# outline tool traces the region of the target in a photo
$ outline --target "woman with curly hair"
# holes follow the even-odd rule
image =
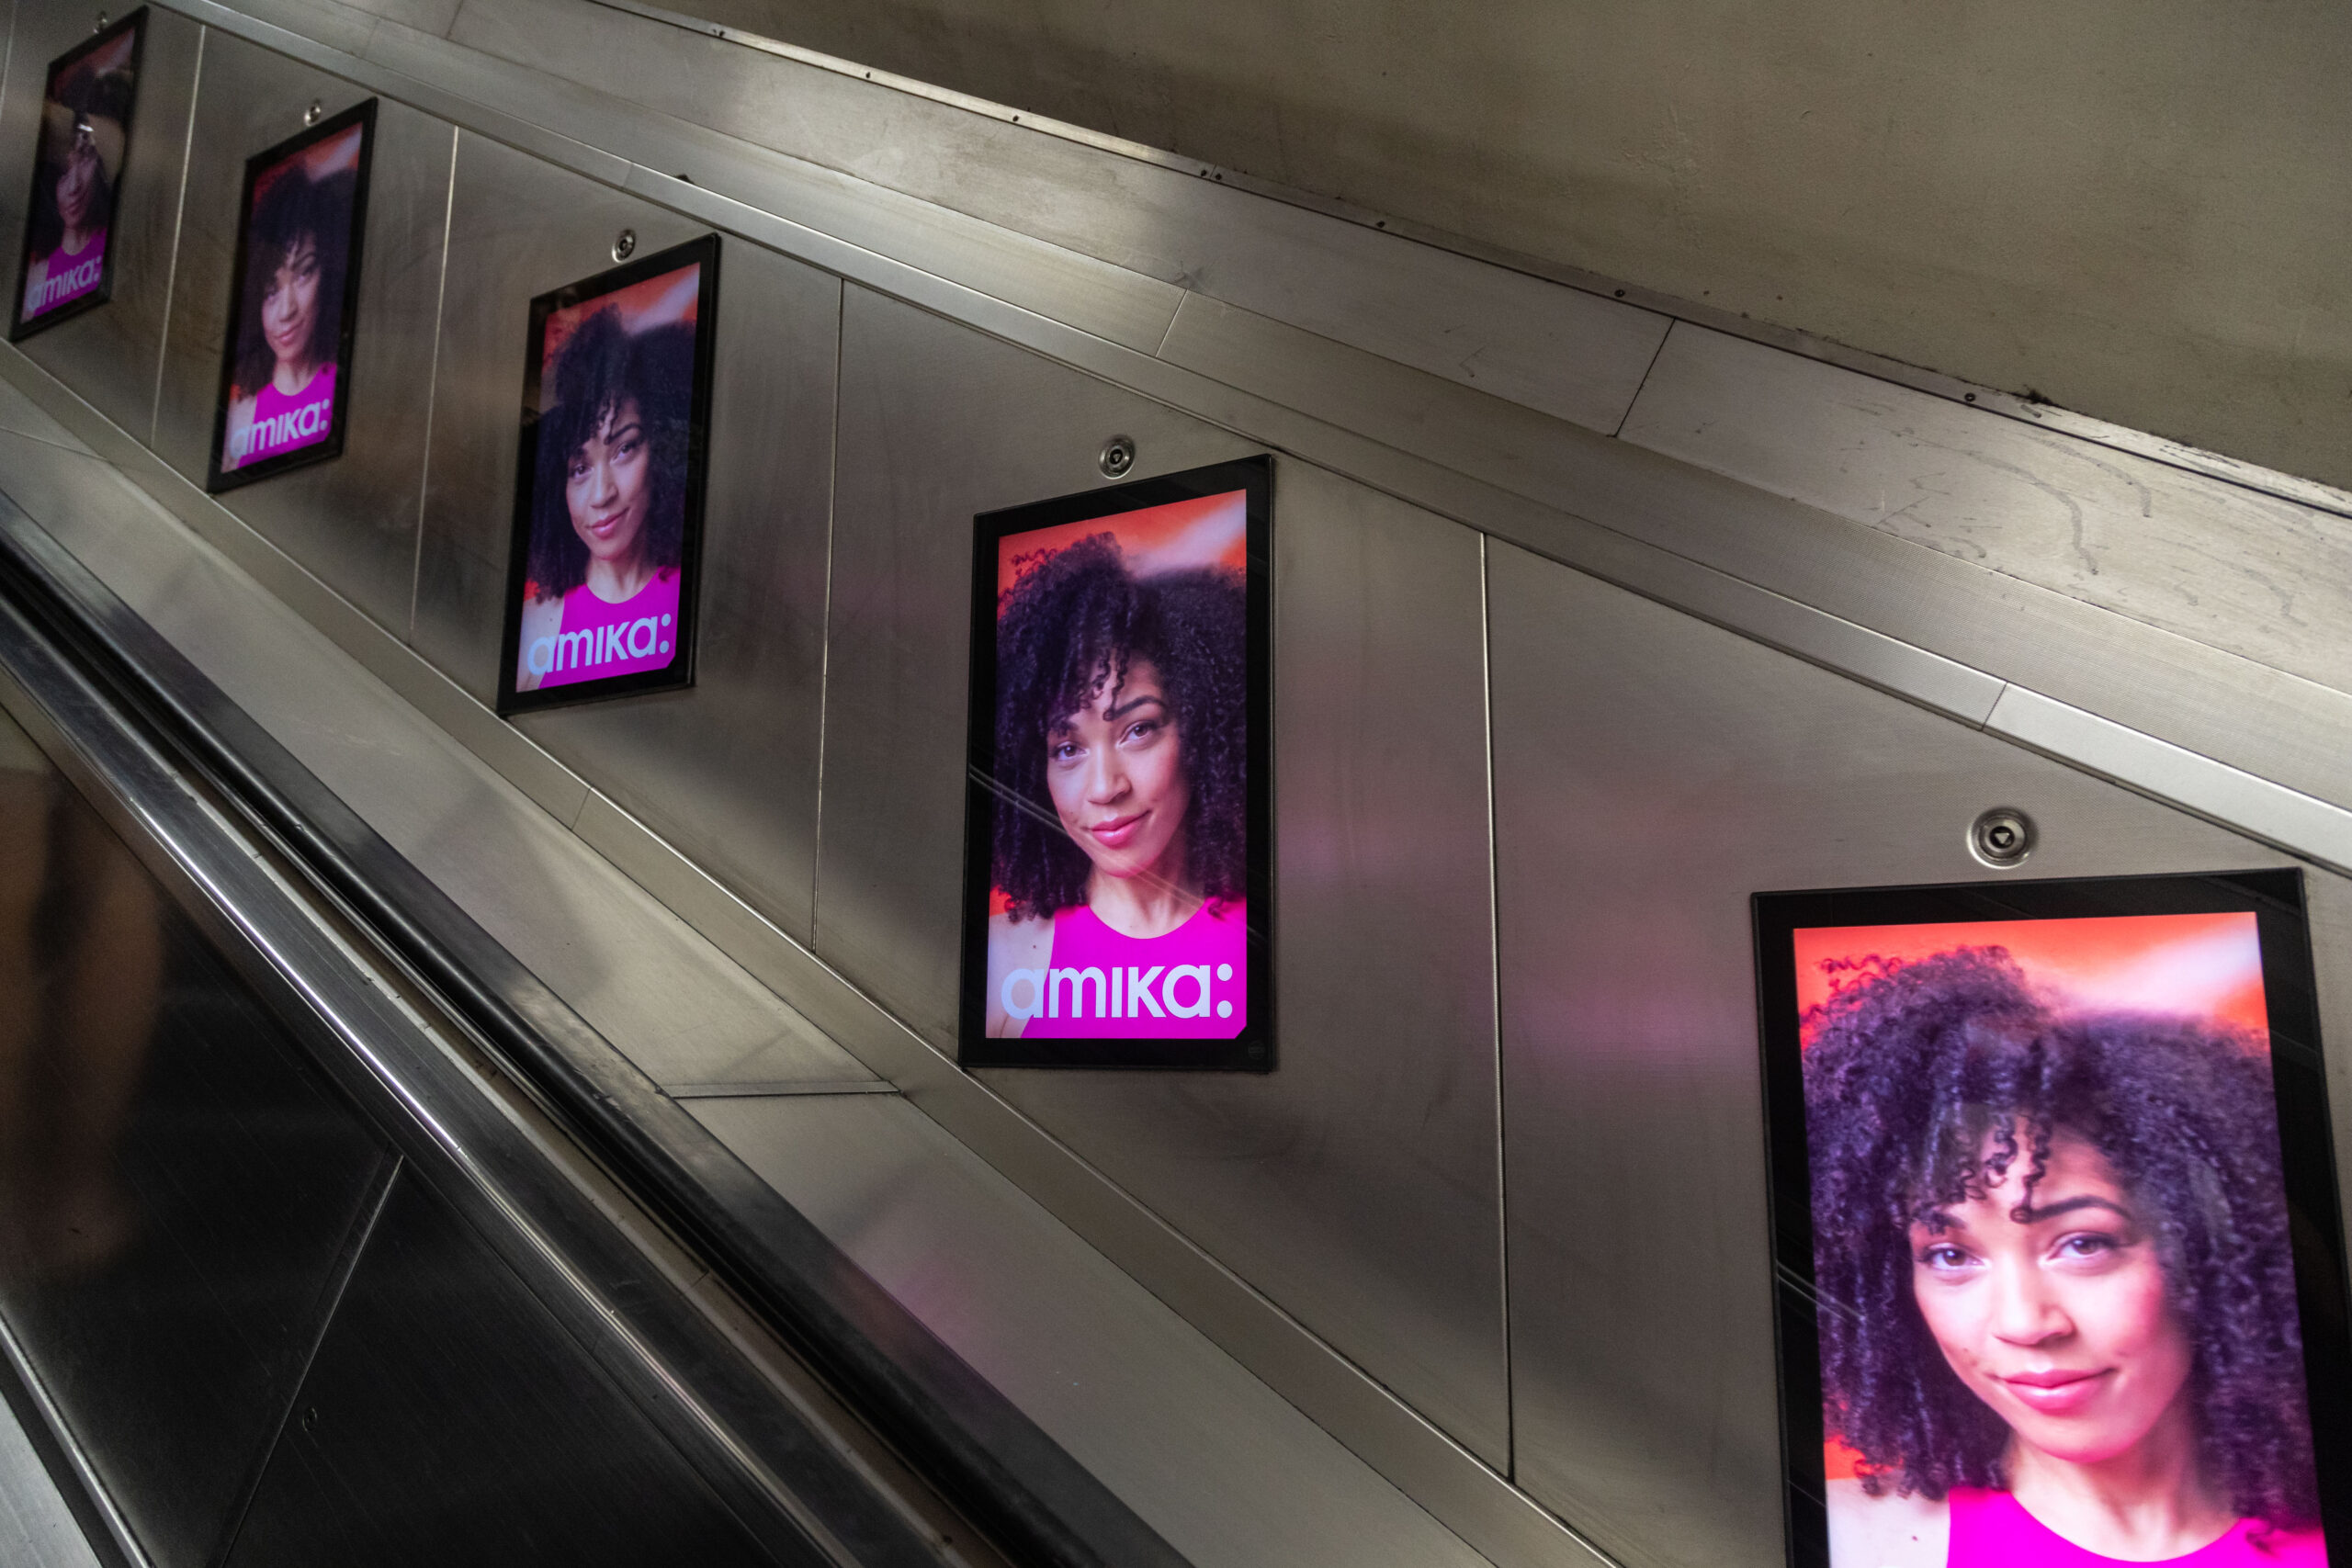
[[[561,343],[545,381],[546,406],[538,421],[517,691],[664,669],[674,660],[678,629],[695,362],[695,327],[677,321],[631,331],[617,306],[606,306],[590,315]]]
[[[2267,1043],[2208,1018],[2074,1010],[2035,993],[2004,948],[1969,946],[1917,961],[1875,964],[1807,1016],[1804,1062],[1822,1371],[1826,1424],[1859,1457],[1855,1479],[1830,1483],[1831,1556],[1839,1568],[2184,1562],[2201,1568],[2324,1565],[2301,1346]]]
[[[101,284],[116,186],[125,153],[133,84],[129,69],[130,34],[121,42],[74,71],[43,107],[40,170],[28,227],[28,267],[19,320],[28,322],[91,294]]]
[[[1227,568],[1198,567],[1137,575],[1112,533],[1016,560],[1017,578],[1001,598],[998,621],[992,880],[1008,907],[989,919],[987,1030],[991,1036],[1038,1038],[1233,1038],[1246,1026],[1247,618],[1243,579]]]
[[[223,473],[324,442],[332,434],[342,325],[357,178],[353,164],[362,131],[356,127],[278,171],[256,199],[249,228],[232,388],[220,467]]]

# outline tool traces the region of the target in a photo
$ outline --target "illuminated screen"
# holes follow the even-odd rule
[[[1257,459],[980,517],[976,565],[972,802],[968,814],[964,1060],[970,1065],[1265,1066],[1271,1002],[1261,891],[1267,846],[1264,807],[1266,464]]]
[[[2344,1272],[2297,875],[2270,874],[1758,897],[1784,1343],[1786,1418],[1795,1560],[1843,1568],[2124,1562],[2319,1565],[2328,1562],[2323,1460],[2341,1429],[2343,1325],[2338,1309]]]
[[[518,465],[500,707],[508,712],[687,684],[692,681],[696,551],[705,475],[718,244],[714,235],[536,299],[527,338],[522,454]]]
[[[254,157],[247,163],[208,487],[216,492],[301,465],[339,456],[345,437],[375,102],[370,100]]]
[[[112,221],[129,144],[146,15],[143,8],[57,59],[47,72],[12,334],[17,339],[100,304],[110,295],[113,270]]]

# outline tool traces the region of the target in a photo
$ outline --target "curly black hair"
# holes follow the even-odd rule
[[[2287,1529],[2316,1521],[2318,1503],[2269,1057],[2264,1043],[2209,1020],[2144,1013],[2061,1012],[2037,998],[2005,948],[1962,947],[1915,962],[1864,960],[1860,976],[1808,1015],[1804,1065],[1824,1396],[1829,1423],[1860,1455],[1864,1489],[1944,1497],[1954,1485],[2002,1488],[2009,1427],[1950,1369],[1913,1299],[1909,1227],[1935,1210],[1979,1197],[2023,1158],[2028,1194],[2043,1173],[2053,1136],[2064,1130],[2097,1148],[2152,1224],[2172,1305],[2188,1326],[2194,1355],[2191,1387],[2203,1468],[2240,1515]]]
[[[315,181],[300,166],[277,175],[258,198],[250,226],[239,323],[236,387],[241,397],[254,395],[274,374],[277,357],[264,333],[264,300],[277,269],[305,237],[314,244],[319,265],[319,285],[308,353],[314,366],[330,364],[338,356],[356,181],[356,172],[345,169]]]
[[[40,177],[36,181],[33,209],[29,220],[28,254],[36,258],[53,253],[63,241],[64,222],[57,204],[56,185],[63,172],[72,143],[71,129],[61,138],[53,122],[45,119],[40,146]],[[126,125],[132,102],[133,83],[124,71],[97,71],[85,64],[60,84],[53,102],[69,111],[73,120],[111,120],[118,129]],[[106,227],[110,221],[114,205],[114,184],[101,165],[92,207],[92,227]]]
[[[1016,581],[1001,595],[997,627],[995,750],[997,795],[991,875],[1018,921],[1084,902],[1091,862],[1061,826],[1046,781],[1049,728],[1144,659],[1156,665],[1173,712],[1190,800],[1185,826],[1186,871],[1210,899],[1238,899],[1245,895],[1247,870],[1247,616],[1245,586],[1239,573],[1213,567],[1137,577],[1130,570],[1114,535],[1090,536],[1058,550],[1015,558]]]
[[[528,574],[540,601],[560,597],[585,581],[590,557],[571,523],[567,502],[567,473],[571,457],[623,403],[635,400],[649,446],[650,487],[644,535],[645,556],[655,569],[678,569],[683,553],[695,348],[694,327],[681,323],[629,333],[616,308],[607,306],[581,321],[560,347],[541,388],[543,410],[537,421]]]

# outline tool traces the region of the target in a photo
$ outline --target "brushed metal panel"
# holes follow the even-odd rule
[[[90,569],[519,959],[657,1082],[831,1080],[866,1076],[852,1057],[481,761],[175,523],[105,464],[18,438],[0,482]]]
[[[2267,495],[1688,323],[1677,324],[1622,432],[1626,440],[2146,623],[2343,690],[2352,690],[2352,519]]]
[[[402,1171],[340,1298],[226,1561],[228,1568],[403,1565],[426,1562],[548,1562],[621,1568],[658,1562],[722,1565],[824,1562],[806,1542],[775,1541],[765,1551],[494,1254],[413,1173]]]
[[[10,1389],[10,1408],[0,1409],[0,1554],[25,1568],[103,1568],[70,1504],[42,1458],[31,1434],[40,1420],[29,1399]]]
[[[972,288],[1046,312],[1091,333],[1148,353],[1160,340],[1182,291],[1178,287],[713,130],[638,107],[628,81],[608,94],[547,73],[550,59],[529,58],[525,71],[474,48],[386,28],[370,39],[367,58],[461,92],[493,97],[505,110],[624,156],[658,175],[688,176],[699,186],[910,265],[956,278]],[[695,95],[706,100],[725,98],[732,85],[733,50],[695,74]],[[684,34],[663,28],[627,45],[641,62],[664,59]],[[515,19],[504,6],[462,12],[466,31],[503,33]],[[573,13],[563,24],[567,36],[600,27],[607,12]],[[524,22],[544,21],[547,13],[529,13]]]
[[[1498,915],[1517,1475],[1521,1483],[1631,1564],[1778,1564],[1781,1555],[1778,1440],[1747,894],[1764,888],[1974,880],[1988,874],[1965,853],[1964,828],[1988,804],[2020,805],[2043,829],[2029,877],[2275,866],[2288,857],[2108,784],[1507,546],[1494,545],[1489,564]]]
[[[72,387],[109,419],[143,440],[153,429],[168,307],[174,286],[174,257],[193,100],[198,91],[203,30],[186,17],[158,7],[149,12],[130,142],[123,165],[109,243],[117,247],[113,296],[107,304],[25,340],[19,349]],[[13,288],[21,249],[29,170],[48,62],[89,35],[96,8],[62,0],[42,0],[17,6],[0,108],[0,268]]]
[[[451,264],[441,314],[442,355],[433,390],[433,438],[418,549],[411,641],[458,684],[486,704],[494,702],[511,527],[529,300],[535,296],[612,267],[611,246],[622,228],[634,229],[640,255],[696,237],[701,225],[468,131],[458,135],[449,212]],[[722,311],[729,280],[732,246],[721,264]]]
[[[1476,534],[1305,465],[1284,463],[1275,488],[1275,701],[1280,1069],[1270,1077],[1009,1071],[983,1074],[990,1087],[1498,1470],[1509,1468],[1509,1416],[1503,1332],[1480,541]]]
[[[1479,1568],[1484,1560],[931,1120],[896,1096],[864,1094],[693,1101],[693,1113],[862,1267],[1200,1568]]]
[[[1096,460],[1104,437],[1124,432],[1138,443],[1137,475],[1181,470],[1257,450],[1239,438],[971,331],[852,286],[845,292],[820,864],[814,945],[820,955],[932,1042],[952,1050],[956,1028],[972,516],[978,512],[1103,486]]]
[[[0,430],[60,446],[85,454],[91,448],[13,384],[0,382]]]
[[[840,280],[743,241],[729,241],[722,252],[695,681],[692,689],[527,715],[518,728],[801,941],[808,938],[814,886]],[[511,342],[495,333],[445,341],[450,381],[491,385],[520,375],[519,330]],[[550,255],[611,240],[603,232],[553,224],[540,233]]]
[[[454,127],[387,99],[379,114],[369,184],[345,447],[341,457],[227,494],[221,503],[387,627],[404,627],[411,604]],[[333,115],[369,96],[351,83],[217,31],[207,41],[204,81],[197,102],[177,273],[153,446],[166,462],[200,486],[213,432],[244,164],[249,155],[300,131],[313,100]]]
[[[544,0],[463,9],[449,37],[514,62],[545,70],[1081,254],[1185,287],[1606,433],[1616,429],[1668,325],[1667,317],[1342,220],[911,94],[606,8],[589,14]]]
[[[8,1021],[14,1043],[5,1089],[9,1256],[0,1270],[0,1312],[107,1494],[159,1562],[203,1562],[222,1539],[256,1455],[278,1420],[324,1317],[326,1292],[388,1161],[370,1129],[303,1064],[299,1049],[89,807],[52,775],[37,804],[15,790],[0,835],[0,908],[30,915],[23,897],[46,891],[57,951],[11,919],[0,930],[11,999],[33,1010]]]

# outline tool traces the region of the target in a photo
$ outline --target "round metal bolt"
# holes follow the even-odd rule
[[[1136,443],[1126,435],[1114,435],[1104,444],[1099,457],[1100,470],[1108,478],[1118,479],[1132,471],[1136,457]]]
[[[96,16],[94,33],[102,32],[107,28],[110,19],[108,14],[101,10]]]
[[[315,126],[324,115],[322,101],[314,99],[304,112],[303,122],[306,127]]]
[[[2011,807],[1996,807],[1982,813],[1971,826],[1968,837],[1969,851],[1980,863],[1996,869],[2009,869],[2021,863],[2032,852],[2038,839],[2033,822],[2022,812]]]
[[[637,237],[632,229],[623,228],[616,238],[611,250],[612,258],[617,262],[627,260],[634,252],[637,246]]]

